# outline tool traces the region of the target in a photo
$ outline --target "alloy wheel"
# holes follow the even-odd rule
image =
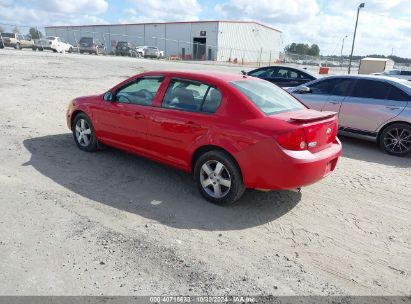
[[[91,138],[91,130],[90,126],[86,120],[84,119],[80,119],[76,122],[75,129],[76,138],[78,142],[82,147],[86,147],[90,144]]]
[[[399,154],[408,153],[411,149],[411,134],[410,130],[403,128],[394,128],[387,132],[384,137],[383,141],[385,148],[389,151],[395,154]]]
[[[202,165],[200,172],[200,179],[201,185],[208,195],[214,198],[221,198],[227,195],[231,188],[231,177],[229,172],[227,168],[220,162],[216,160],[209,160]]]

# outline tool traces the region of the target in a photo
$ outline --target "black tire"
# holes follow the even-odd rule
[[[33,51],[37,51],[37,48],[36,47],[32,47],[32,48]]]
[[[85,52],[83,51],[79,51],[80,54],[83,54]]]
[[[379,144],[381,148],[387,153],[391,155],[400,156],[400,157],[405,156],[411,153],[411,125],[406,123],[395,123],[383,129],[379,137]]]
[[[68,51],[68,53],[72,53],[73,51],[72,47],[70,47]]]
[[[21,47],[20,43],[16,43],[14,48],[20,50],[21,48]]]
[[[57,50],[56,49],[52,49],[53,52],[56,53],[57,53]]]
[[[235,160],[226,152],[218,150],[214,150],[202,154],[196,161],[194,169],[194,177],[199,191],[206,200],[218,205],[227,205],[236,202],[243,194],[245,190],[242,178],[241,170]],[[224,170],[220,176],[220,178],[224,178],[230,180],[231,183],[229,188],[222,185],[219,186],[221,193],[222,191],[223,196],[217,197],[210,195],[210,191],[216,193],[213,190],[216,183],[214,182],[207,187],[202,187],[202,180],[205,181],[204,179],[210,180],[209,175],[207,179],[204,175],[208,175],[202,170],[203,165],[211,164],[209,165],[212,166],[213,162],[220,163],[224,166]],[[214,175],[214,181],[218,181],[219,175]],[[226,176],[223,176],[224,172]]]
[[[79,149],[80,149],[87,152],[93,152],[97,151],[98,147],[98,142],[96,137],[94,128],[88,116],[84,113],[80,113],[75,116],[75,117],[72,124],[72,131],[74,139],[75,142]],[[81,126],[81,120],[85,121],[85,126],[86,126],[85,130],[87,130],[87,127],[91,130],[89,136],[86,133],[87,139],[88,137],[87,143],[88,141],[87,145],[85,140],[78,139],[76,127],[79,123]]]
[[[43,48],[39,48],[39,51],[43,51],[44,49]]]

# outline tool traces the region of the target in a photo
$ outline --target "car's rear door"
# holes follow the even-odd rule
[[[376,131],[380,125],[400,114],[407,104],[407,94],[403,92],[398,88],[388,82],[379,80],[363,79],[358,79],[349,96],[345,98],[342,104],[339,118],[340,126],[347,128],[372,132]]]
[[[159,158],[169,163],[182,168],[188,169],[191,161],[191,147],[200,139],[207,134],[214,124],[215,120],[215,112],[218,108],[221,102],[222,96],[219,90],[212,86],[199,82],[186,79],[172,79],[169,84],[161,105],[162,106],[153,108],[153,120],[149,123],[148,132],[149,148]]]
[[[92,112],[95,117],[97,136],[102,140],[119,147],[144,152],[147,148],[147,128],[148,122],[152,117],[152,104],[163,80],[163,76],[145,76],[147,77],[138,78],[126,84],[114,92],[112,101],[105,101]]]

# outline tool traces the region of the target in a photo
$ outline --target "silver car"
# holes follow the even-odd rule
[[[338,112],[339,122],[339,134],[346,135],[376,141],[384,151],[392,155],[403,156],[411,152],[411,82],[384,76],[378,76],[349,75],[345,76],[331,76],[315,80],[294,88],[290,88],[287,90],[299,99],[310,108],[322,111],[333,111]]]

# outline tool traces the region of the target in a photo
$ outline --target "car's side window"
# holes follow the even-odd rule
[[[221,93],[216,89],[206,84],[199,82],[195,82],[187,80],[172,79],[163,100],[162,106],[166,108],[176,109],[188,111],[214,113],[218,108],[221,102]]]
[[[365,79],[361,79],[357,80],[355,85],[350,95],[350,96],[354,97],[363,98],[382,99],[386,99],[388,94],[390,90],[390,84],[384,82]]]
[[[211,87],[210,88],[206,96],[202,106],[201,111],[209,113],[213,113],[217,110],[221,103],[222,97],[221,93],[218,89]]]
[[[132,83],[127,86],[120,89],[116,94],[116,101],[123,103],[129,103],[141,105],[152,105],[153,100],[162,82],[163,77],[151,77],[147,78],[142,78]]]
[[[331,90],[335,82],[335,80],[333,79],[329,79],[325,80],[319,81],[310,85],[309,88],[311,89],[311,93],[313,94],[324,95],[329,95],[331,92]]]
[[[410,101],[411,99],[409,95],[398,88],[390,84],[391,88],[388,94],[387,99],[391,100],[402,101]]]
[[[256,77],[267,78],[272,76],[273,70],[274,69],[268,68],[263,68],[249,73],[250,76]]]

